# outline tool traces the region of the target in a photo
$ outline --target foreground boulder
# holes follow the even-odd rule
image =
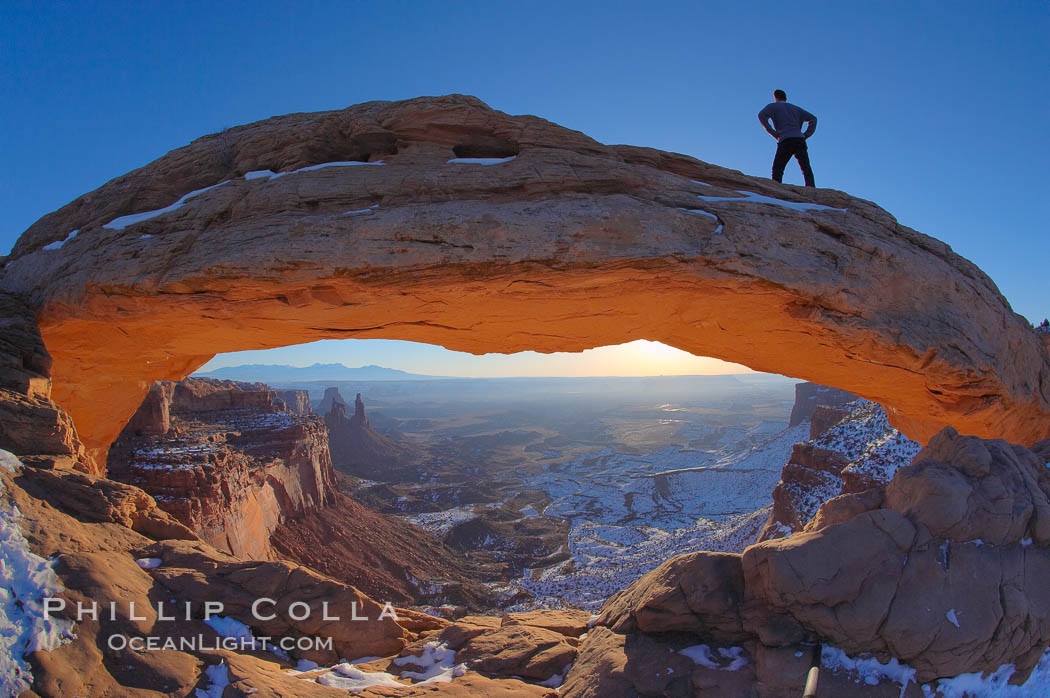
[[[117,523],[148,537],[160,540],[167,539],[198,540],[199,536],[160,507],[152,496],[139,488],[111,480],[78,473],[29,468],[25,470],[23,486],[40,499],[84,521]]]
[[[384,607],[354,588],[287,562],[246,561],[221,554],[206,545],[166,541],[153,544],[138,551],[143,557],[160,560],[161,565],[149,570],[152,577],[172,592],[177,599],[191,604],[202,613],[206,602],[215,601],[223,603],[225,615],[236,619],[258,631],[259,635],[275,638],[284,636],[332,638],[333,647],[329,652],[314,651],[307,657],[321,663],[333,663],[342,657],[382,656],[399,652],[407,643],[410,634],[396,622],[396,615],[384,617]],[[262,597],[269,600],[256,611],[252,607]],[[288,609],[293,604],[306,604],[296,609]],[[363,620],[351,621],[355,615]],[[307,616],[300,621],[295,616]]]

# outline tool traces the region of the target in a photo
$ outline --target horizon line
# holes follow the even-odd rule
[[[731,376],[767,376],[802,381],[806,380],[781,374],[756,371],[729,373],[672,373],[621,375],[612,374],[604,375],[510,375],[486,376],[437,375],[414,373],[407,371],[370,364],[358,368],[373,367],[396,371],[423,379],[442,380],[500,380],[519,379],[523,380],[534,379],[588,379],[677,377],[678,378]],[[225,369],[234,369],[251,366],[298,368],[310,368],[315,365],[333,366],[338,365],[351,370],[356,368],[341,364],[314,364],[310,366],[294,366],[282,364],[246,364],[222,367],[205,372],[197,371],[191,372],[187,377],[215,378],[208,374]],[[313,383],[327,381],[396,382],[406,380],[395,378],[336,378],[328,379],[320,378],[299,381]]]

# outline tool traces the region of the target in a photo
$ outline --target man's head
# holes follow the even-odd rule
[[[782,90],[778,89],[773,92],[774,97],[777,102],[782,102],[786,101],[786,93]]]

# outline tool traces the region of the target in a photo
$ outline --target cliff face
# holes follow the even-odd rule
[[[826,501],[847,494],[862,495],[861,499],[849,501],[872,501],[877,505],[881,500],[883,487],[892,480],[899,468],[909,463],[921,447],[891,426],[882,407],[867,400],[841,404],[839,394],[823,393],[833,406],[811,405],[810,440],[795,445],[788,463],[784,466],[780,481],[772,493],[773,510],[758,540],[762,541],[785,537],[816,525],[813,519]]]
[[[789,421],[789,426],[795,426],[807,420],[812,420],[817,407],[832,408],[840,407],[858,399],[856,395],[831,387],[805,382],[795,385],[795,400]]]
[[[98,472],[98,464],[88,455],[69,416],[51,400],[52,383],[50,377],[52,361],[42,339],[32,311],[20,298],[0,292],[0,400],[0,448],[18,455],[24,462],[46,467]]]
[[[370,337],[423,341],[466,352],[575,351],[645,338],[688,351],[835,386],[884,405],[894,425],[921,443],[948,424],[965,433],[1029,444],[1050,436],[1050,357],[1043,339],[1009,305],[986,275],[941,242],[911,230],[874,204],[835,190],[789,187],[673,153],[628,146],[609,146],[539,118],[502,114],[474,98],[457,95],[395,102],[373,102],[338,111],[281,116],[196,140],[42,218],[20,237],[0,277],[0,290],[25,294],[37,316],[54,365],[55,400],[71,414],[90,452],[100,460],[155,380],[182,378],[218,352],[272,347],[327,338]]]
[[[308,391],[304,390],[275,390],[277,396],[284,401],[289,410],[298,414],[312,414],[312,410]]]
[[[373,596],[398,603],[453,604],[474,609],[492,607],[495,602],[465,558],[428,533],[397,518],[380,515],[337,491],[328,448],[328,429],[319,416],[292,411],[290,404],[309,409],[307,391],[274,391],[265,385],[209,379],[191,379],[177,383],[157,382],[110,452],[109,476],[141,488],[154,497],[161,508],[219,550],[247,559],[285,559],[300,563]],[[390,441],[372,431],[358,395],[358,413],[345,419],[341,397],[333,408],[340,417],[340,433],[347,432],[356,446],[369,434],[379,443]],[[357,449],[358,459],[368,455]]]
[[[155,497],[159,505],[219,550],[255,560],[273,558],[269,535],[287,518],[327,504],[333,495],[333,476],[324,425],[318,417],[289,411],[287,403],[264,385],[190,378],[182,383],[156,383],[111,450],[108,466],[111,477],[140,487]]]

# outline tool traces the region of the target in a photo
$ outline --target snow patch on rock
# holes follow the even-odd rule
[[[211,682],[205,689],[196,689],[195,694],[195,698],[222,698],[225,688],[230,685],[228,668],[223,661],[218,664],[212,665],[205,670],[205,674]]]
[[[164,208],[118,217],[101,227],[116,230],[122,230],[132,225],[178,210],[189,200],[206,192],[220,187],[230,182],[230,180],[226,180],[217,184],[190,192],[182,197],[174,203]]]
[[[50,651],[75,637],[72,622],[46,615],[44,611],[44,599],[56,596],[63,589],[51,563],[31,551],[18,522],[21,517],[18,507],[9,502],[3,495],[4,484],[0,479],[0,695],[17,695],[30,688],[33,678],[31,667],[25,660],[25,656],[39,650]],[[22,463],[8,451],[0,450],[0,469],[13,473]]]
[[[77,236],[79,230],[77,229],[69,233],[66,238],[60,241],[56,241],[44,246],[42,249],[49,251],[60,249],[66,242],[68,242]]]
[[[718,659],[707,644],[699,644],[694,646],[683,648],[679,653],[691,659],[695,664],[712,669],[728,671],[737,671],[748,664],[748,660],[744,654],[744,650],[740,647],[721,648],[717,649]]]
[[[751,202],[775,205],[799,211],[822,210],[831,210],[845,213],[848,209],[841,209],[812,203],[794,202],[767,196],[743,190],[738,190],[742,197],[697,196],[702,200],[712,202]]]

